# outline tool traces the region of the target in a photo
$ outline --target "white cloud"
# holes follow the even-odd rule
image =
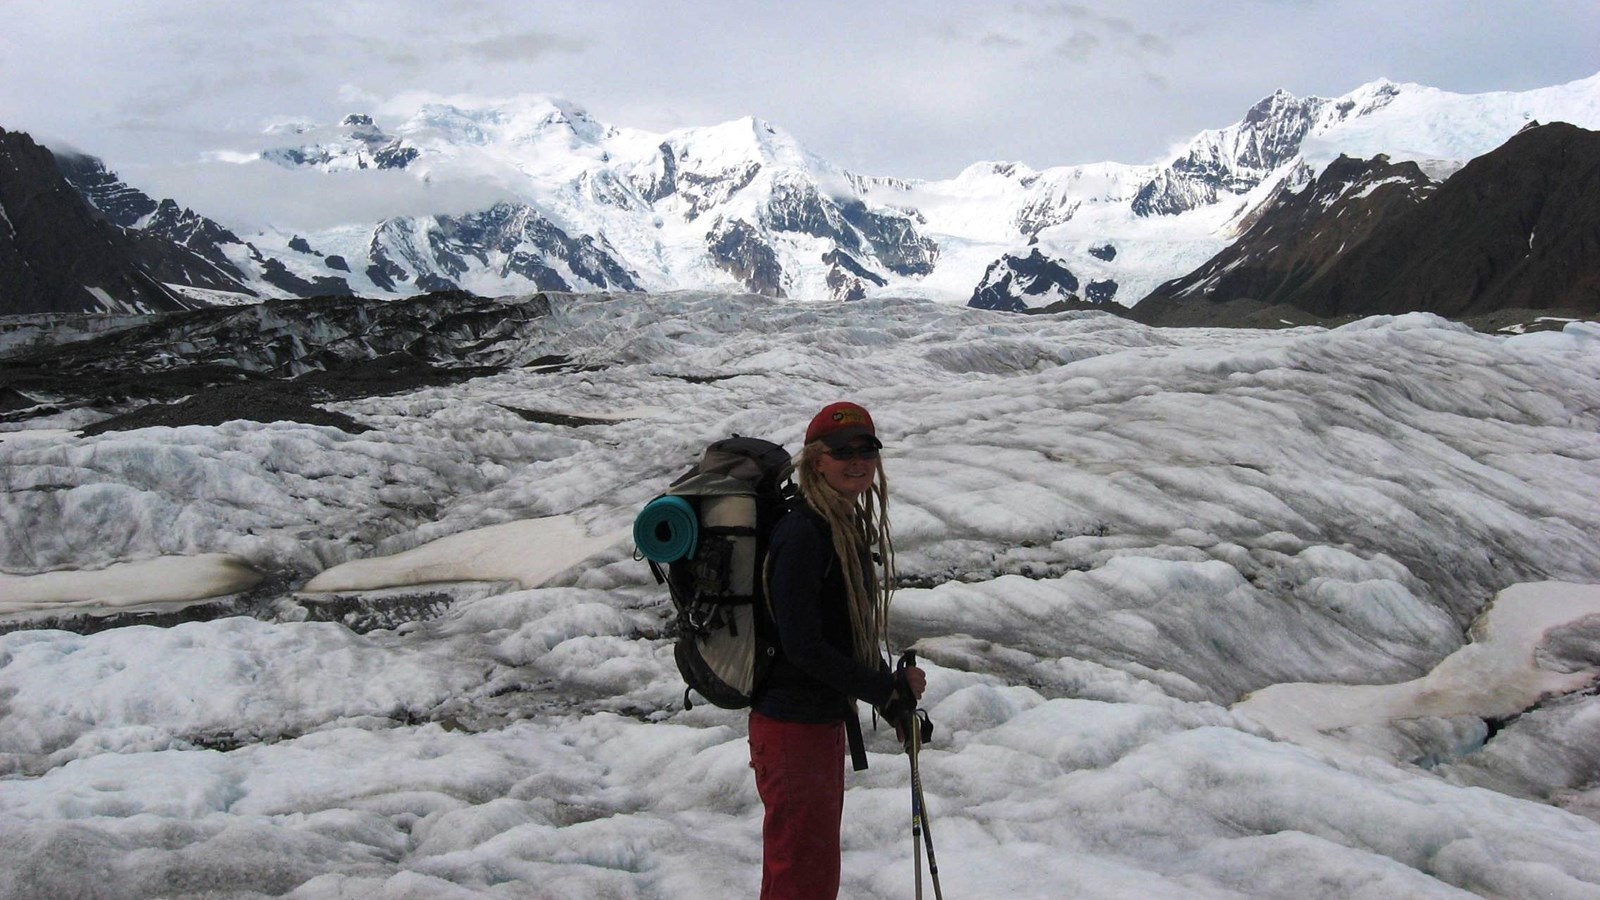
[[[484,209],[498,201],[515,197],[508,188],[490,179],[436,183],[424,181],[404,171],[374,170],[329,173],[285,169],[238,152],[224,152],[202,162],[172,166],[133,166],[119,172],[126,181],[154,196],[171,198],[245,235],[268,227],[292,231],[312,231],[347,224],[369,223],[390,217],[412,215],[455,214]]]
[[[567,97],[613,125],[658,130],[757,116],[774,121],[821,155],[857,171],[921,177],[948,177],[978,159],[1014,159],[1037,167],[1104,160],[1147,162],[1198,131],[1232,124],[1256,100],[1278,88],[1333,97],[1381,75],[1458,91],[1519,90],[1592,76],[1600,37],[1600,5],[1554,0],[1528,5],[1439,0],[1319,0],[1312,2],[1189,0],[958,3],[951,0],[753,4],[731,0],[552,2],[492,7],[464,2],[354,0],[334,6],[302,0],[250,6],[178,0],[157,5],[78,0],[64,4],[10,4],[0,39],[0,126],[62,136],[115,164],[172,162],[231,146],[276,116],[331,121],[359,107],[410,92],[507,96],[534,93]]]

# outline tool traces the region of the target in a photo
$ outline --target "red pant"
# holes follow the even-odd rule
[[[843,723],[813,724],[782,721],[752,711],[749,722],[751,757],[759,795],[764,803],[762,900],[834,900],[839,891],[841,858],[840,829],[843,805],[846,737]]]

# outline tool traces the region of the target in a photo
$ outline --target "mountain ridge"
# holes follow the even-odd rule
[[[1557,311],[1580,315],[1600,315],[1600,218],[1591,200],[1600,193],[1600,132],[1555,123],[1526,127],[1504,145],[1473,160],[1448,180],[1435,183],[1413,162],[1394,164],[1381,155],[1367,161],[1341,157],[1301,192],[1280,192],[1238,240],[1191,274],[1164,284],[1140,303],[1131,315],[1149,324],[1191,324],[1240,315],[1241,302],[1277,309],[1289,307],[1322,319],[1422,311],[1465,320],[1507,310]]]
[[[395,125],[357,112],[330,127],[298,122],[271,130],[268,147],[238,164],[281,168],[311,190],[333,190],[368,177],[414,179],[426,185],[497,184],[502,198],[464,212],[397,216],[333,227],[237,230],[79,167],[79,189],[127,231],[153,234],[211,262],[210,282],[168,266],[171,288],[201,303],[236,292],[236,300],[321,294],[401,297],[429,291],[464,290],[488,296],[535,291],[723,289],[801,300],[843,300],[888,294],[971,304],[982,293],[1003,308],[1038,309],[1060,301],[1016,290],[999,299],[989,275],[997,264],[1014,267],[1038,250],[1079,284],[1096,284],[1096,299],[1131,307],[1159,287],[1199,268],[1241,235],[1273,196],[1308,185],[1348,147],[1358,159],[1371,144],[1434,175],[1453,171],[1507,139],[1537,111],[1557,111],[1600,128],[1600,75],[1565,85],[1519,93],[1460,95],[1380,79],[1337,98],[1298,98],[1281,89],[1263,98],[1232,126],[1203,132],[1160,164],[1101,163],[1036,170],[1012,162],[977,162],[953,178],[939,182],[852,173],[812,154],[793,136],[757,116],[661,134],[607,125],[571,102],[534,95],[483,107],[424,102]]]

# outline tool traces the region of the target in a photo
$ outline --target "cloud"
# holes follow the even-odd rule
[[[1173,43],[1161,35],[1143,28],[1133,20],[1120,15],[1102,13],[1085,4],[1056,2],[1039,4],[1019,3],[1013,8],[1017,13],[1031,21],[1036,33],[1055,32],[1063,25],[1070,30],[1070,40],[1075,44],[1086,44],[1095,49],[1104,47],[1151,71],[1174,53]]]
[[[521,33],[500,35],[468,41],[461,44],[458,52],[466,57],[494,62],[525,62],[533,59],[552,55],[581,53],[589,48],[590,42],[581,38],[574,38],[538,31],[526,31]]]
[[[662,131],[759,115],[790,132],[815,153],[861,172],[945,178],[979,159],[1022,160],[1035,167],[1104,160],[1142,162],[1202,129],[1224,127],[1277,86],[1302,95],[1336,96],[1381,75],[1455,91],[1526,89],[1593,75],[1600,32],[1600,4],[1551,0],[1536,17],[1517,4],[1475,3],[1470,17],[1426,0],[1168,0],[1013,0],[985,5],[953,0],[810,0],[802,4],[752,4],[745,0],[703,0],[672,5],[654,0],[545,0],[536,4],[486,4],[472,0],[295,0],[248,4],[192,0],[77,0],[64,4],[11,2],[0,35],[0,127],[68,138],[114,165],[180,163],[207,150],[258,150],[262,124],[286,116],[333,123],[352,111],[378,115],[389,100],[419,91],[439,96],[504,97],[532,93],[568,98],[610,125]]]
[[[991,31],[981,36],[977,42],[980,46],[1005,50],[1020,49],[1027,46],[1028,42],[1021,38],[1014,36]]]
[[[219,153],[204,161],[178,166],[130,166],[120,173],[125,181],[157,198],[170,198],[245,235],[267,229],[307,233],[350,224],[368,224],[391,217],[465,213],[485,209],[499,201],[519,199],[509,186],[491,177],[430,182],[403,171],[373,170],[328,173],[311,170],[290,170],[241,154]]]

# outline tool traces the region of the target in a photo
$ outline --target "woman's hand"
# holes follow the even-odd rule
[[[913,701],[920,701],[926,687],[926,674],[922,669],[916,666],[909,666],[899,671],[904,675],[904,687],[910,691]]]
[[[909,747],[909,734],[907,726],[921,728],[915,710],[926,688],[926,674],[918,667],[911,665],[899,669],[895,676],[896,687],[889,706],[893,709],[888,715],[894,728],[897,739],[901,744]],[[931,726],[924,731],[931,732]],[[926,717],[924,713],[921,718],[925,721]]]

